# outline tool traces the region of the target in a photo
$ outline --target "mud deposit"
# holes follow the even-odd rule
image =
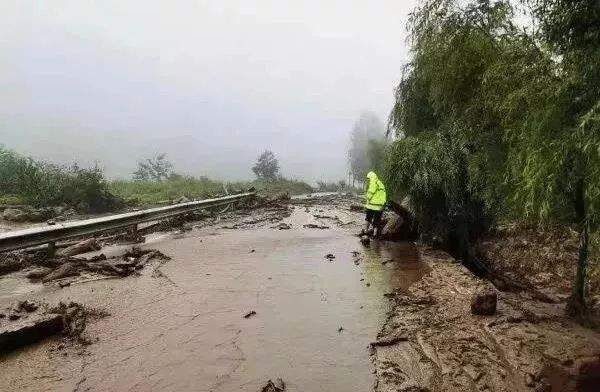
[[[492,290],[489,283],[479,280],[445,253],[424,250],[421,258],[432,270],[406,291],[396,293],[394,300],[395,305],[378,337],[378,342],[389,342],[389,344],[375,344],[378,383],[375,391],[600,391],[600,334],[579,326],[564,316],[564,304],[540,302],[526,293],[498,293],[498,312],[489,316],[474,316],[470,310],[471,297],[476,293]]]
[[[370,346],[385,320],[395,293],[405,290],[429,270],[418,260],[415,249],[410,245],[372,242],[368,249],[363,249],[354,234],[363,217],[352,211],[342,202],[329,199],[325,205],[306,204],[273,209],[262,214],[248,213],[222,221],[222,225],[199,225],[153,242],[151,247],[171,257],[171,261],[150,273],[116,279],[82,282],[61,288],[48,287],[40,291],[0,298],[0,305],[24,299],[42,299],[49,303],[74,301],[106,311],[110,316],[88,323],[85,333],[94,339],[93,344],[80,348],[61,348],[61,341],[48,340],[14,351],[0,358],[0,390],[111,391],[261,391],[271,379],[277,388],[279,378],[285,382],[285,391],[369,391],[376,384]],[[285,223],[290,229],[272,228],[275,223]]]

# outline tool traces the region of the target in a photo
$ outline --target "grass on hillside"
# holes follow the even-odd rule
[[[247,182],[238,182],[228,183],[212,180],[205,177],[195,178],[189,177],[165,180],[160,182],[148,181],[117,180],[109,182],[109,189],[112,194],[123,199],[129,203],[147,205],[176,200],[184,196],[190,199],[205,198],[217,196],[225,194],[225,190],[231,194],[240,192],[253,187],[261,194],[272,195],[285,192],[292,195],[312,192],[312,187],[301,181],[285,179],[279,179],[271,181],[259,180]]]

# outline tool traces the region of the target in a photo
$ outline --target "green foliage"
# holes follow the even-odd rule
[[[412,14],[410,24],[412,57],[396,90],[396,102],[390,117],[390,129],[395,130],[397,139],[388,151],[386,162],[386,176],[396,194],[409,196],[415,210],[422,220],[423,230],[448,238],[467,224],[466,237],[476,236],[496,219],[517,218],[540,224],[559,222],[578,226],[583,234],[578,279],[580,285],[585,274],[587,228],[597,229],[599,220],[600,180],[600,3],[592,0],[523,0],[529,6],[536,21],[525,29],[517,27],[511,2],[483,0],[464,2],[449,0],[427,0]]]
[[[138,166],[136,170],[133,174],[133,179],[137,181],[157,181],[159,182],[168,178],[174,175],[173,170],[173,165],[170,161],[166,159],[166,154],[162,153],[152,158],[147,159],[138,162]]]
[[[223,195],[225,192],[234,193],[254,187],[259,193],[270,195],[281,193],[300,194],[312,192],[312,188],[306,183],[301,181],[279,178],[275,180],[257,180],[249,182],[238,182],[228,183],[212,180],[206,177],[174,176],[161,182],[151,181],[137,181],[119,180],[111,181],[109,185],[111,192],[130,203],[135,204],[149,205],[176,200],[184,196],[190,199],[199,199]]]
[[[69,166],[63,166],[37,161],[31,158],[21,156],[14,152],[0,147],[0,196],[6,198],[17,199],[22,202],[36,206],[49,206],[65,204],[85,210],[101,212],[119,207],[119,201],[109,194],[102,170],[98,167],[82,168],[76,164]]]
[[[279,163],[276,157],[272,151],[266,150],[259,157],[252,170],[258,179],[267,180],[275,180],[279,173]]]

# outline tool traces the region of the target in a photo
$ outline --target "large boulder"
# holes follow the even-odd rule
[[[495,314],[497,306],[497,294],[495,290],[491,289],[486,289],[482,291],[474,294],[472,298],[471,305],[471,313],[477,315],[491,315]]]

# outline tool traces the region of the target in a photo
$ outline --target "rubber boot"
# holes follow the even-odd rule
[[[360,236],[363,236],[368,235],[370,223],[366,221],[360,233]]]

